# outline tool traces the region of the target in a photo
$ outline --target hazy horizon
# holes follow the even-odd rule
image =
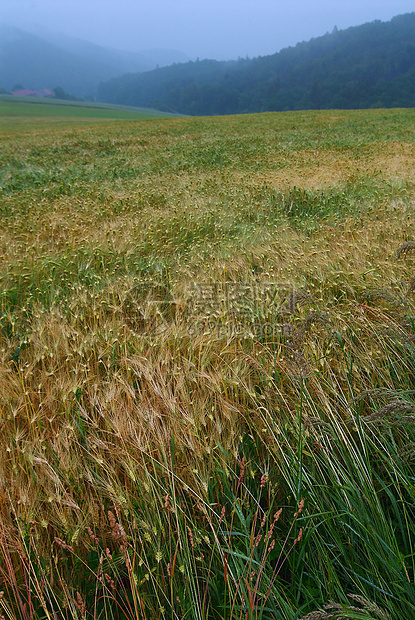
[[[289,5],[269,0],[242,0],[237,4],[228,0],[202,0],[192,4],[187,0],[178,0],[173,4],[163,0],[154,0],[151,5],[138,6],[130,0],[120,0],[115,4],[107,0],[62,0],[57,7],[56,0],[3,0],[0,9],[0,23],[9,24],[41,33],[42,29],[47,29],[108,47],[137,52],[147,49],[162,48],[178,50],[192,58],[233,59],[247,56],[251,57],[272,54],[281,49],[332,31],[335,26],[340,30],[375,20],[388,21],[397,15],[414,12],[413,0],[369,0],[365,2],[350,0],[347,4],[337,3],[332,0],[317,0],[314,4],[301,0],[293,0]]]

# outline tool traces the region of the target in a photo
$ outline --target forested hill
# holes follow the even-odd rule
[[[139,106],[146,106],[193,115],[230,114],[234,113],[310,109],[389,107],[415,107],[415,13],[398,16],[386,23],[377,21],[340,31],[335,28],[332,33],[296,45],[269,56],[226,62],[207,60],[184,63],[139,74],[129,74],[100,84],[98,94],[100,101]]]

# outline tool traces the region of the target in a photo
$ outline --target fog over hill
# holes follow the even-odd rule
[[[31,32],[0,24],[0,88],[10,90],[18,84],[27,89],[41,90],[59,87],[78,97],[133,106],[157,108],[161,110],[193,115],[228,114],[247,112],[332,108],[415,107],[415,12],[393,18],[390,22],[375,21],[343,30],[334,28],[332,32],[266,56],[228,61],[206,60],[191,61],[181,52],[165,49],[149,50],[138,53],[112,49],[39,27]]]
[[[143,73],[115,78],[99,85],[98,99],[111,103],[155,107],[162,110],[194,115],[209,115],[251,112],[311,109],[389,107],[415,107],[415,12],[393,18],[390,22],[375,21],[343,30],[334,28],[332,32],[285,49],[272,55],[229,62],[208,60],[180,64]]]
[[[93,97],[100,82],[125,73],[147,71],[156,67],[189,60],[187,56],[179,51],[164,49],[146,50],[140,53],[135,53],[108,48],[62,34],[39,29],[39,33],[28,32],[5,24],[0,24],[0,87],[10,91],[16,84],[32,89],[52,88],[59,86],[66,91],[79,97]]]

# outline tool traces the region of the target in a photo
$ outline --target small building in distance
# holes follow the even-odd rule
[[[45,98],[46,97],[55,97],[55,94],[53,90],[49,89],[34,90],[28,89],[19,89],[21,90],[17,90],[11,91],[11,94],[15,96],[28,96]]]

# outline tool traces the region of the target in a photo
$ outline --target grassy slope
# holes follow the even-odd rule
[[[155,120],[58,127],[47,123],[28,132],[4,131],[0,151],[1,233],[1,301],[0,402],[2,409],[0,472],[2,517],[0,587],[5,618],[48,617],[81,617],[84,612],[98,618],[300,618],[328,618],[330,613],[356,618],[406,618],[415,616],[413,532],[414,379],[413,262],[415,111],[414,110],[290,113],[220,118]],[[316,611],[333,600],[331,611]]]
[[[110,120],[119,120],[170,117],[175,115],[165,114],[155,110],[97,103],[79,102],[28,97],[16,97],[8,95],[0,95],[0,135],[11,130],[15,131],[19,128],[35,127],[41,125],[52,123],[60,125],[70,123],[78,124],[88,122]]]

